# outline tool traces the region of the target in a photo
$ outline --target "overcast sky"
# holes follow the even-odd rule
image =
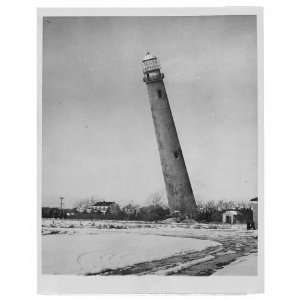
[[[147,50],[159,57],[165,76],[164,80],[192,186],[197,199],[211,199],[246,200],[257,195],[257,111],[256,16],[210,16],[204,17],[53,17],[44,19],[43,44],[43,145],[42,197],[43,205],[59,205],[58,196],[65,196],[66,206],[70,207],[80,199],[93,196],[119,202],[122,206],[129,202],[142,203],[153,192],[163,190],[164,184],[146,87],[142,80],[141,62]]]

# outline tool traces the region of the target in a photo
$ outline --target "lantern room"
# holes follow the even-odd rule
[[[160,64],[158,58],[147,52],[142,62],[143,64],[144,82],[148,83],[156,81],[161,80],[164,78],[164,74],[160,72]]]
[[[147,52],[142,62],[143,62],[143,71],[144,73],[149,72],[160,69],[160,66],[159,61],[157,57],[152,55],[148,52]]]

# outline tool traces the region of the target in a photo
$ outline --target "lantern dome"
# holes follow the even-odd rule
[[[151,52],[148,51],[145,56],[143,60],[144,61],[148,60],[157,59],[157,57],[149,53]]]

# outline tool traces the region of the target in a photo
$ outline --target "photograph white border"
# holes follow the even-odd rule
[[[264,121],[263,116],[264,112],[263,97],[263,9],[259,7],[225,7],[203,8],[195,8],[42,8],[38,9],[38,92],[38,198],[37,212],[38,266],[38,293],[43,294],[94,294],[98,293],[115,294],[125,293],[134,294],[147,294],[152,293],[165,294],[172,293],[181,294],[185,293],[192,294],[237,294],[260,293],[264,292],[264,171]],[[48,16],[210,16],[214,15],[257,15],[257,56],[258,72],[257,77],[258,83],[257,98],[258,104],[258,200],[259,223],[258,244],[258,276],[211,276],[207,277],[181,276],[152,276],[148,275],[142,276],[115,276],[107,277],[96,276],[88,277],[67,275],[44,275],[41,271],[41,185],[42,163],[42,61],[43,17]]]

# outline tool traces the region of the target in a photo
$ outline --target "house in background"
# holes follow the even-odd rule
[[[232,224],[236,224],[237,222],[237,216],[240,214],[238,210],[230,209],[232,210],[225,210],[222,215],[222,221],[223,223]]]
[[[115,202],[101,201],[100,201],[95,203],[90,207],[93,212],[97,212],[100,213],[105,214],[112,211],[116,205],[116,203]]]
[[[76,209],[77,212],[80,213],[85,213],[89,214],[96,213],[103,214],[105,215],[106,213],[114,211],[117,207],[118,205],[114,202],[110,202],[102,200],[101,201],[95,202],[96,201],[91,201],[87,203],[80,204]]]

